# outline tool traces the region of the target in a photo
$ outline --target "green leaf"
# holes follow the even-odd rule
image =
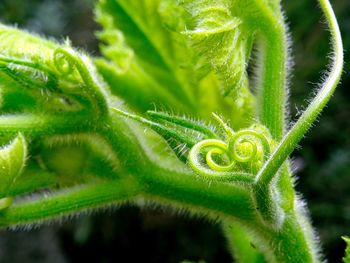
[[[239,96],[241,89],[248,88],[248,79],[246,71],[252,46],[254,31],[248,29],[243,20],[232,12],[233,6],[232,1],[225,0],[215,1],[198,0],[192,1],[183,0],[183,6],[191,15],[188,27],[183,33],[189,37],[192,43],[193,48],[196,52],[198,60],[202,60],[200,68],[206,69],[207,74],[213,69],[220,80],[222,88],[222,92],[224,96],[231,94],[235,97]],[[191,24],[195,24],[192,29]]]
[[[34,34],[29,33],[23,30],[20,30],[14,27],[7,26],[0,24],[0,53],[2,57],[13,58],[21,59],[29,63],[31,61],[38,64],[50,64],[53,52],[59,45],[55,42],[51,40],[47,40],[38,36]]]
[[[0,24],[0,72],[4,73],[14,80],[20,83],[22,86],[29,87],[45,88],[49,90],[57,90],[55,74],[55,68],[53,64],[53,54],[55,49],[60,46],[56,42],[47,40],[38,36],[16,28]]]
[[[342,239],[346,242],[346,246],[345,255],[343,258],[343,262],[346,263],[350,263],[350,238],[346,236],[343,236]]]
[[[5,198],[12,186],[20,175],[25,164],[26,157],[27,153],[27,148],[25,140],[23,136],[20,133],[11,143],[7,145],[0,149],[0,196]]]
[[[156,105],[160,105],[163,110],[168,111],[175,110],[179,113],[183,113],[209,120],[212,112],[219,112],[227,119],[231,121],[233,127],[238,128],[249,126],[255,112],[255,100],[248,88],[241,89],[239,98],[225,97],[221,96],[219,91],[222,90],[222,81],[227,74],[218,69],[216,74],[207,58],[201,57],[188,34],[183,34],[187,26],[193,28],[191,16],[178,1],[170,0],[100,0],[96,7],[96,20],[104,29],[97,34],[102,43],[100,47],[105,58],[99,58],[95,60],[97,68],[111,88],[113,93],[128,101],[128,105],[137,110],[144,112],[151,109]],[[230,74],[227,79],[246,79],[246,73],[242,73],[244,61],[239,66],[240,74]],[[244,53],[244,48],[239,52],[230,55],[230,59],[239,60],[240,55]],[[249,56],[250,48],[247,48],[244,58]],[[245,42],[250,43],[252,39],[247,36]],[[230,41],[228,36],[226,45]],[[233,22],[238,20],[232,17]],[[244,80],[246,87],[248,82]]]
[[[163,22],[162,11],[164,7],[161,0],[128,1],[124,0],[100,0],[96,8],[96,20],[104,28],[97,35],[102,42],[101,51],[108,60],[98,59],[96,63],[100,71],[115,92],[120,96],[131,101],[134,107],[145,110],[150,108],[153,102],[189,110],[194,104],[194,94],[182,67],[180,57],[184,60],[189,58],[186,43],[182,42],[183,37],[168,30]]]

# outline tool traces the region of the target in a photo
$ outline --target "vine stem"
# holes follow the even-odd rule
[[[139,192],[139,188],[135,181],[127,178],[111,181],[88,184],[68,191],[64,191],[54,195],[36,199],[33,201],[27,201],[16,203],[5,210],[0,212],[0,227],[3,227],[13,225],[21,225],[29,223],[33,223],[59,216],[66,216],[74,212],[85,210],[108,205],[122,203],[128,201],[136,197]]]
[[[269,185],[284,162],[292,152],[311,126],[327,103],[334,92],[335,89],[340,80],[343,67],[343,47],[341,35],[337,21],[331,5],[328,0],[319,0],[320,5],[324,13],[331,32],[333,48],[334,50],[333,64],[330,72],[326,80],[322,85],[317,95],[302,115],[287,134],[283,138],[277,147],[258,174],[256,180],[257,185]]]
[[[265,67],[260,69],[262,77],[260,85],[261,86],[259,95],[260,103],[260,118],[262,123],[270,130],[272,137],[276,140],[280,140],[283,136],[285,128],[285,107],[286,93],[285,89],[286,79],[286,68],[285,61],[287,57],[285,30],[282,26],[276,26],[271,34],[265,36],[262,45],[263,50],[262,55],[263,57],[261,63]]]
[[[253,15],[246,18],[252,28],[256,28],[259,33],[260,43],[258,71],[257,73],[258,79],[258,94],[259,106],[257,110],[258,115],[262,124],[268,128],[273,138],[278,141],[282,139],[285,130],[286,92],[285,88],[286,84],[288,64],[288,44],[283,18],[279,10],[272,10],[264,1],[258,0],[252,0],[252,4],[259,12],[253,12]]]
[[[64,115],[64,116],[25,114],[21,115],[1,115],[0,118],[0,135],[17,134],[20,130],[23,134],[36,135],[34,136],[43,135],[47,135],[59,133],[61,134],[71,132],[72,130],[77,131],[81,130],[84,131],[91,129],[92,124],[87,121],[88,115],[83,114],[80,116],[76,114]]]
[[[239,223],[233,220],[227,220],[227,219],[222,222],[222,227],[230,249],[232,256],[237,262],[248,263],[266,263],[264,256],[260,250],[259,251],[259,246],[260,242],[255,242],[254,238],[251,233],[247,232]]]

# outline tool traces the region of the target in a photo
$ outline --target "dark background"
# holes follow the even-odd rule
[[[82,215],[67,221],[52,224],[27,231],[0,231],[0,263],[6,262],[58,262],[179,262],[184,259],[195,260],[204,260],[208,263],[213,262],[231,262],[225,243],[218,226],[201,218],[192,218],[159,208],[145,210],[134,207],[125,207],[118,209],[98,212],[88,215]],[[297,190],[302,193],[308,204],[313,222],[323,245],[323,251],[330,262],[340,262],[346,246],[340,238],[343,235],[350,235],[350,79],[350,65],[346,64],[341,84],[316,125],[301,143],[302,147],[293,154],[296,173],[298,177]],[[75,46],[81,47],[98,56],[98,46],[93,32],[99,28],[94,22],[92,12],[93,0],[0,0],[0,22],[14,24],[27,29],[60,39],[68,35]],[[295,64],[292,79],[291,99],[290,104],[291,116],[298,116],[310,97],[328,62],[329,44],[328,35],[315,0],[296,0],[284,2],[290,28]],[[343,36],[345,49],[345,61],[349,61],[350,37],[350,0],[333,0],[334,9],[338,17]]]

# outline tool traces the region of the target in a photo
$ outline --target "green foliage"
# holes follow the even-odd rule
[[[0,195],[2,199],[0,199],[0,210],[5,208],[10,205],[11,196],[7,198],[9,191],[19,176],[20,176],[25,163],[27,149],[26,148],[26,144],[22,135],[19,135],[15,140],[8,145],[0,149],[0,179],[1,183],[0,188]]]
[[[347,237],[342,237],[342,239],[346,242],[346,246],[345,255],[343,258],[343,262],[345,263],[349,263],[350,261],[350,249],[349,245],[350,243],[350,239]]]
[[[331,31],[334,50],[334,63],[318,94],[290,130],[285,132],[288,67],[288,43],[279,1],[269,0],[234,1],[185,0],[100,0],[96,7],[96,19],[103,28],[97,35],[101,43],[102,57],[92,59],[85,53],[76,51],[68,41],[62,44],[7,26],[0,26],[0,63],[1,91],[0,140],[4,144],[17,135],[16,139],[0,151],[1,171],[0,227],[31,224],[81,211],[143,199],[163,205],[169,205],[213,218],[218,218],[237,260],[244,262],[320,262],[318,246],[302,203],[296,196],[288,157],[296,147],[327,103],[340,79],[343,62],[341,37],[334,14],[327,0],[319,0]],[[252,47],[256,45],[255,87],[248,75],[248,64],[252,59]],[[35,199],[28,200],[21,197],[37,192]],[[42,187],[51,190],[49,195],[39,194]],[[154,105],[165,110],[151,110]],[[27,166],[22,168],[27,157]],[[251,253],[244,259],[244,253]]]
[[[110,85],[111,89],[121,97],[128,101],[128,105],[142,111],[148,110],[155,104],[167,110],[175,110],[196,117],[200,117],[208,120],[212,111],[218,111],[227,119],[232,121],[236,127],[241,127],[250,122],[253,117],[255,100],[247,88],[239,94],[240,99],[234,99],[230,97],[223,97],[220,92],[223,88],[217,75],[210,70],[205,69],[209,63],[205,61],[203,56],[199,56],[197,47],[193,47],[193,40],[185,33],[186,23],[186,11],[183,6],[171,1],[152,1],[139,2],[121,1],[100,1],[97,7],[96,14],[97,20],[103,27],[103,31],[98,33],[98,37],[104,43],[101,47],[102,52],[108,60],[99,58],[95,61],[99,71]],[[237,80],[245,77],[246,71],[232,66],[232,70],[237,70]],[[143,10],[147,10],[146,14],[140,14]],[[221,58],[223,64],[226,58]],[[224,76],[219,77],[223,80]]]
[[[235,17],[231,10],[238,10],[231,1],[214,1],[216,2],[198,0],[200,1],[182,1],[186,10],[190,15],[190,21],[187,22],[187,27],[182,33],[188,36],[190,39],[192,49],[195,50],[195,55],[199,68],[198,72],[203,76],[209,75],[210,71],[214,70],[220,80],[222,88],[222,92],[225,97],[232,92],[236,96],[242,96],[249,92],[248,87],[248,79],[246,69],[251,51],[253,40],[254,30],[250,30],[241,18]],[[194,25],[193,30],[190,25]]]

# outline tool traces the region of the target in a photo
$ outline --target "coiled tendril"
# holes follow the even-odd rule
[[[87,95],[94,108],[94,111],[99,117],[108,115],[108,109],[106,99],[100,88],[93,77],[92,72],[87,68],[85,60],[84,61],[72,51],[62,48],[58,48],[54,51],[53,60],[54,64],[58,72],[67,79],[67,78],[71,77],[72,80],[74,80],[74,73],[76,69],[79,74],[81,79],[84,83],[84,88],[87,89],[82,92]]]
[[[214,179],[241,182],[252,182],[256,173],[257,173],[269,156],[271,151],[270,144],[270,140],[263,131],[255,130],[253,128],[249,129],[241,130],[237,132],[228,129],[227,125],[225,124],[224,128],[227,134],[228,142],[214,139],[203,140],[194,145],[190,151],[188,161],[192,169],[198,174],[208,179]],[[223,124],[222,120],[219,120],[221,124]]]
[[[66,51],[62,49],[56,49],[54,53],[54,64],[57,70],[63,75],[67,75],[72,74],[74,69],[73,64],[74,66],[75,62],[74,57],[72,60],[72,56]]]
[[[270,147],[268,139],[264,135],[253,130],[242,130],[237,132],[230,138],[229,145],[229,149],[232,154],[234,159],[238,162],[244,163],[248,162],[253,161],[258,157],[262,157],[263,161],[266,161],[268,156],[270,155]],[[260,153],[258,148],[259,146],[260,143]],[[259,155],[261,152],[262,156]]]

